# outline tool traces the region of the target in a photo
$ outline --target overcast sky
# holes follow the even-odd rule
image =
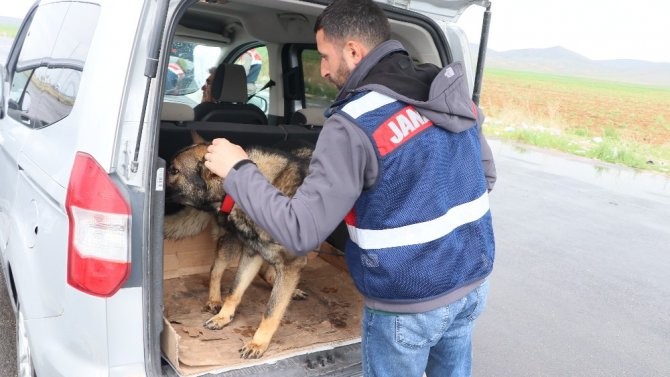
[[[670,62],[670,2],[666,0],[552,0],[491,0],[491,23],[488,47],[498,51],[516,49],[561,46],[592,59],[634,59],[665,62]],[[472,42],[478,43],[478,37],[481,30],[481,16],[483,8],[471,6],[459,20]]]
[[[670,26],[667,20],[670,15],[670,0],[552,0],[492,0],[492,18],[489,39],[489,48],[500,51],[515,49],[561,46],[592,59],[634,59],[654,61],[670,62]],[[481,19],[482,7],[471,7],[463,16],[459,22],[466,30],[472,43],[477,43],[481,27]],[[32,0],[1,0],[0,15],[22,18],[32,3]]]

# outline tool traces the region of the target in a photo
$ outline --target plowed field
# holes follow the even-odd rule
[[[670,147],[670,88],[656,88],[539,74],[496,70],[486,70],[480,104],[487,115],[507,124],[541,125],[546,128],[553,128],[568,133],[591,137],[607,137],[649,145]]]

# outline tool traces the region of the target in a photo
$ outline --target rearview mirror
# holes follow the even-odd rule
[[[21,111],[25,113],[26,111],[27,113],[30,108],[31,104],[31,98],[30,93],[26,91],[23,96],[23,98],[21,102]]]
[[[268,110],[268,102],[266,98],[261,97],[257,96],[258,92],[257,94],[250,98],[247,103],[251,104],[259,108],[266,114],[267,114]]]

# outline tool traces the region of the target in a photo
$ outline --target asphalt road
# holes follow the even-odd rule
[[[8,295],[3,274],[0,272],[0,354],[0,376],[7,377],[16,375],[15,325],[14,316],[11,304]]]
[[[499,178],[491,200],[497,244],[496,263],[492,274],[488,307],[475,326],[473,371],[475,376],[638,376],[653,377],[670,376],[670,179],[656,175],[636,174],[632,171],[573,157],[495,143],[494,154],[498,168]]]

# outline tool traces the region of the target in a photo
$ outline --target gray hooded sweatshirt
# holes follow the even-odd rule
[[[304,255],[314,250],[329,236],[350,210],[363,190],[370,187],[375,183],[378,173],[378,161],[371,142],[362,130],[340,114],[334,114],[327,118],[316,145],[307,176],[293,198],[287,197],[274,188],[253,164],[244,164],[237,170],[231,170],[224,182],[224,189],[247,214],[262,227],[278,242],[297,255]],[[362,90],[374,90],[412,105],[435,124],[452,132],[459,132],[474,126],[473,106],[468,93],[466,77],[460,62],[441,69],[433,65],[415,65],[399,41],[390,40],[381,44],[370,52],[353,71],[337,97],[338,101],[345,99],[353,93]],[[480,130],[483,164],[490,191],[495,181],[495,171],[491,151]],[[481,127],[483,116],[478,110],[477,127]]]

